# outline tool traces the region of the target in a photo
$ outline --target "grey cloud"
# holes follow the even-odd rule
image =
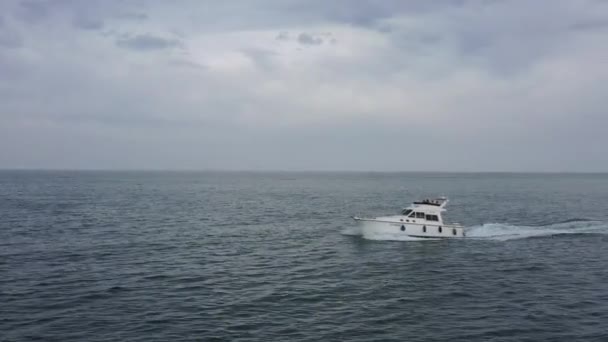
[[[2,17],[0,17],[0,48],[20,48],[23,44],[23,40],[21,35],[6,25],[5,25]]]
[[[338,43],[335,38],[331,37],[331,33],[314,34],[303,32],[292,38],[300,44],[305,45],[320,45],[324,43],[326,38],[331,45]],[[291,35],[286,31],[281,31],[275,38],[276,40],[281,41],[288,41],[292,40]]]
[[[131,20],[141,21],[146,20],[148,19],[148,15],[144,13],[132,12],[124,12],[126,13],[121,13],[116,16],[116,17],[120,19]]]
[[[72,24],[77,28],[79,28],[85,30],[98,30],[103,28],[104,24],[103,20],[99,19],[100,18],[95,18],[84,15],[75,15]]]
[[[275,39],[281,41],[286,41],[290,39],[289,33],[285,31],[281,31],[276,37]]]
[[[10,31],[0,31],[0,47],[9,48],[18,48],[22,46],[23,45],[23,41],[21,37],[21,36],[14,32]]]
[[[102,28],[108,21],[117,20],[136,20],[141,21],[147,19],[147,15],[138,11],[138,6],[142,6],[142,4],[130,3],[123,3],[118,1],[86,0],[88,1],[70,0],[25,0],[11,4],[10,0],[7,8],[11,8],[16,17],[29,24],[37,23],[46,20],[50,20],[57,19],[62,20],[67,16],[72,18],[72,23],[75,28],[86,30],[97,30]]]
[[[606,106],[602,90],[608,76],[602,67],[608,12],[589,2],[560,1],[516,2],[511,1],[345,0],[256,0],[231,2],[183,0],[178,7],[170,2],[53,0],[25,1],[0,0],[0,131],[0,166],[20,165],[6,154],[37,162],[36,167],[66,167],[61,158],[65,149],[81,151],[68,166],[124,167],[129,165],[179,168],[185,165],[240,168],[365,168],[412,169],[408,160],[391,158],[403,145],[427,141],[420,152],[423,157],[414,167],[430,169],[508,169],[514,165],[523,169],[607,169],[604,147],[608,144],[607,136],[600,131],[607,125]],[[125,56],[121,48],[142,51],[164,51],[196,44],[190,53]],[[136,153],[129,153],[117,142],[138,141]],[[311,47],[335,42],[336,37],[342,46],[331,51]],[[95,41],[78,29],[102,29]],[[50,33],[32,24],[44,20],[53,29]],[[404,136],[401,128],[407,121],[414,133]],[[134,155],[146,155],[139,164],[129,164]],[[311,53],[292,53],[294,43]],[[318,33],[336,26],[335,36]],[[411,104],[411,108],[402,108],[400,98]],[[26,40],[27,54],[18,49]],[[209,129],[208,121],[222,123]],[[84,126],[91,128],[85,135],[79,129]],[[104,56],[103,60],[91,60],[94,55]],[[123,32],[151,32],[137,35]]]
[[[15,89],[13,81],[22,79],[27,73],[31,71],[31,68],[16,56],[10,53],[4,53],[0,47],[0,90],[0,102],[7,102],[8,99],[14,98],[14,93],[19,91]],[[13,87],[2,87],[2,81],[9,81]]]
[[[279,55],[275,52],[270,50],[254,48],[248,48],[244,49],[241,49],[241,51],[254,61],[256,65],[263,69],[268,71],[272,69],[274,65],[273,60],[274,56],[275,57]]]
[[[599,7],[594,11],[582,6],[577,6],[568,1],[555,1],[552,7],[543,2],[532,2],[525,6],[519,6],[507,1],[486,1],[482,2],[435,2],[428,9],[433,11],[425,14],[424,22],[399,27],[398,23],[379,21],[371,26],[390,37],[394,45],[411,55],[428,54],[435,56],[437,49],[444,49],[449,46],[455,54],[454,58],[461,63],[490,72],[501,77],[517,76],[560,50],[575,38],[571,34],[573,30],[601,30],[608,27],[606,16],[608,9]],[[444,3],[443,7],[437,5]]]
[[[405,12],[415,13],[439,9],[459,2],[451,0],[430,1],[426,0],[387,0],[383,1],[361,0],[354,3],[350,0],[337,0],[329,2],[323,0],[295,1],[258,0],[225,2],[204,2],[184,0],[181,6],[187,8],[189,19],[196,23],[196,26],[208,30],[239,30],[261,28],[279,28],[309,25],[318,23],[337,22],[369,27],[378,21]],[[156,13],[154,9],[163,6],[156,6],[153,1],[129,2],[91,0],[84,1],[71,0],[23,0],[18,11],[23,18],[31,22],[39,21],[49,16],[51,12],[70,11],[93,11],[104,23],[108,24],[109,18],[141,21],[151,18],[163,18],[163,11]],[[246,13],[247,18],[233,17],[233,13]]]
[[[145,51],[157,50],[181,47],[184,45],[180,40],[172,38],[165,38],[156,36],[149,34],[141,34],[133,37],[123,38],[116,41],[116,44],[121,47],[130,49],[134,50]]]
[[[346,23],[357,26],[370,27],[377,25],[379,21],[402,13],[419,14],[440,10],[448,7],[458,7],[466,3],[462,0],[439,0],[435,1],[421,0],[385,0],[381,1],[369,0],[361,0],[354,2],[351,0],[336,0],[332,1],[318,0],[308,0],[310,1],[291,2],[286,5],[286,8],[302,17],[309,15],[313,18],[338,22]]]
[[[369,0],[336,0],[332,1],[318,0],[287,0],[283,1],[273,0],[254,0],[250,1],[210,1],[201,6],[199,1],[184,1],[191,9],[187,19],[196,23],[197,27],[209,31],[241,31],[251,29],[283,29],[289,27],[297,27],[331,23],[346,23],[357,26],[371,27],[380,20],[394,16],[401,13],[422,13],[441,9],[446,6],[454,6],[459,5],[461,1],[455,0],[440,0],[436,1],[420,0],[385,0],[381,1]],[[242,13],[247,16],[234,16],[234,13]],[[162,12],[158,12],[154,17],[162,16]]]
[[[208,68],[207,67],[199,63],[194,62],[186,60],[181,59],[179,60],[173,60],[169,62],[169,65],[182,68],[188,68],[197,70],[202,71],[200,70],[205,70]]]
[[[50,2],[45,1],[24,0],[19,5],[18,15],[23,19],[28,22],[37,22],[45,18],[49,15],[50,11]]]
[[[569,27],[574,30],[585,30],[604,29],[608,28],[608,19],[597,19],[593,20],[589,20],[575,23],[570,25]]]
[[[307,45],[319,45],[323,44],[323,38],[307,33],[303,32],[298,35],[297,39],[300,44]]]

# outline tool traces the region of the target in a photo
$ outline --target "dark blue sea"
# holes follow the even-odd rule
[[[313,173],[0,171],[0,341],[494,341],[608,341],[608,174],[392,173]],[[415,199],[444,195],[449,197],[447,219],[468,226],[466,239],[403,241],[397,236],[363,236],[353,232],[351,215],[374,216],[397,213]]]

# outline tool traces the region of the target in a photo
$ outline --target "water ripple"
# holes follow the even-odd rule
[[[0,318],[0,341],[114,341],[118,340],[293,341],[490,341],[608,341],[604,326],[608,318],[608,252],[608,178],[604,176],[513,176],[507,175],[341,174],[94,173],[46,173],[14,174],[0,172]],[[449,217],[468,226],[471,239],[391,242],[341,234],[353,223],[348,216],[357,213],[384,214],[398,211],[410,199],[445,193],[452,197]]]

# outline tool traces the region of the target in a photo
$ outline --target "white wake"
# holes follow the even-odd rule
[[[489,223],[477,226],[469,227],[465,229],[466,237],[480,239],[487,239],[503,241],[516,239],[520,239],[536,237],[545,237],[569,234],[608,234],[608,223],[600,221],[572,221],[541,226],[522,226],[498,223]]]

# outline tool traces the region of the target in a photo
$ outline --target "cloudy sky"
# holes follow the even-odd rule
[[[123,169],[178,169],[448,171],[608,171],[608,1],[602,0],[445,0],[333,0],[151,1],[143,0],[1,0],[0,5],[0,168]]]

